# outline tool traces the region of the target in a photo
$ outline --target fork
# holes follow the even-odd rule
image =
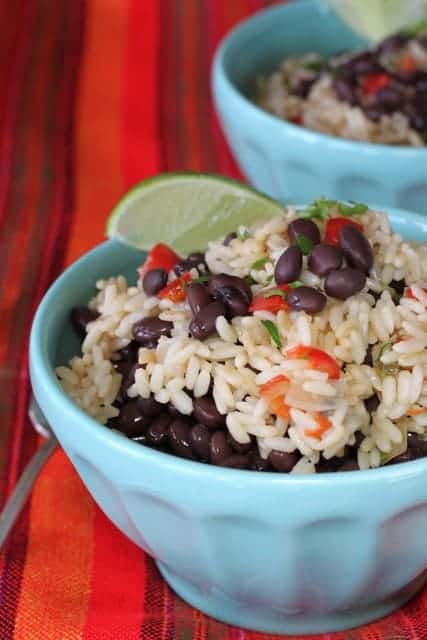
[[[46,439],[42,446],[35,453],[23,472],[16,485],[12,493],[8,499],[0,515],[0,549],[9,534],[16,520],[27,500],[36,479],[44,465],[58,445],[58,442],[34,396],[32,396],[30,402],[28,413],[31,422],[35,430]]]

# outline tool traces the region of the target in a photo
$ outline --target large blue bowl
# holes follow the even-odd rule
[[[427,149],[378,145],[350,141],[312,131],[284,121],[256,106],[248,96],[253,95],[256,76],[273,70],[282,59],[292,54],[313,51],[328,55],[344,50],[361,48],[366,43],[354,34],[319,0],[300,0],[262,11],[240,24],[224,39],[215,56],[212,75],[213,91],[216,107],[230,146],[244,174],[256,188],[285,202],[308,202],[321,193],[332,198],[361,200],[427,213]]]
[[[206,613],[235,625],[271,632],[290,633],[324,632],[359,625],[388,613],[411,597],[425,580],[427,567],[427,459],[376,470],[311,476],[293,476],[226,469],[185,460],[141,446],[96,423],[66,396],[55,377],[54,367],[80,350],[68,318],[71,307],[86,303],[93,293],[93,283],[99,278],[121,273],[132,279],[144,254],[109,240],[77,261],[53,284],[38,309],[32,329],[30,354],[31,376],[34,392],[58,439],[97,503],[122,532],[155,558],[162,575],[180,596]],[[427,240],[427,218],[395,210],[392,214],[393,226],[407,237]]]

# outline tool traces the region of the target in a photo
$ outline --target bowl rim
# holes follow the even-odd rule
[[[48,289],[39,305],[33,320],[30,338],[30,361],[31,377],[37,376],[37,389],[42,389],[43,397],[49,399],[49,406],[59,414],[65,415],[78,426],[79,433],[103,445],[140,461],[147,460],[160,465],[165,464],[171,472],[190,474],[201,474],[216,481],[235,483],[236,479],[260,488],[265,483],[277,485],[295,485],[307,484],[319,486],[330,483],[339,473],[340,484],[357,482],[362,483],[374,481],[389,482],[418,475],[421,472],[427,473],[427,457],[411,461],[374,469],[343,472],[331,472],[308,474],[282,474],[274,472],[261,472],[220,467],[182,458],[140,445],[99,423],[75,404],[62,388],[50,363],[44,334],[45,320],[50,313],[50,307],[61,290],[66,287],[69,280],[74,278],[74,272],[104,254],[106,258],[111,247],[120,244],[115,240],[107,240],[84,254],[64,270]],[[403,213],[416,223],[425,226],[426,218],[421,214],[400,209],[388,208],[388,210],[398,213]],[[40,402],[36,392],[36,396],[43,411],[45,402]],[[55,426],[51,426],[55,433]]]
[[[374,143],[348,139],[296,125],[284,119],[261,108],[243,94],[231,79],[226,69],[226,59],[228,51],[236,37],[248,30],[259,21],[265,19],[266,15],[282,14],[282,12],[293,11],[298,12],[305,6],[316,7],[325,14],[333,14],[332,10],[326,5],[322,4],[317,0],[298,0],[298,2],[291,1],[262,9],[241,21],[225,34],[218,44],[214,54],[211,71],[212,84],[214,88],[216,79],[224,83],[227,89],[232,96],[241,106],[261,119],[261,124],[270,125],[281,127],[294,137],[305,137],[309,143],[323,142],[331,146],[336,145],[337,150],[357,151],[372,154],[382,154],[386,152],[398,158],[405,158],[413,154],[419,155],[427,152],[427,145],[420,147],[408,145],[388,145],[384,143]],[[215,87],[212,94],[216,95]]]

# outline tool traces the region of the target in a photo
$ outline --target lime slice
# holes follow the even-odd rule
[[[427,18],[427,0],[327,0],[328,3],[347,24],[356,32],[373,41],[377,41],[414,23]]]
[[[164,242],[179,252],[187,252],[205,248],[208,242],[237,229],[239,225],[249,225],[258,219],[283,214],[283,205],[237,181],[210,174],[182,173],[167,173],[140,182],[124,195],[112,212],[107,222],[106,232],[108,236],[143,250],[149,250],[155,243]]]

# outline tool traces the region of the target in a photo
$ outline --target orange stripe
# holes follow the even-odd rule
[[[120,137],[121,131],[122,99],[122,79],[128,23],[128,11],[124,1],[110,0],[89,0],[87,7],[87,27],[85,45],[85,57],[76,114],[77,122],[76,160],[77,180],[76,207],[66,257],[67,265],[103,239],[106,217],[124,191],[124,182],[121,161]]]
[[[58,451],[48,463],[34,488],[31,505],[31,514],[27,554],[16,618],[14,640],[56,640],[63,631],[68,633],[66,638],[81,639],[88,604],[92,558],[92,542],[94,503],[62,451]]]

